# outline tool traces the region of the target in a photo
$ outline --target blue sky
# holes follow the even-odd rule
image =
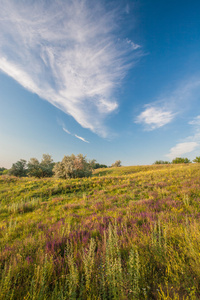
[[[95,159],[99,162],[110,165],[120,158],[123,165],[151,164],[157,159],[168,160],[181,156],[193,159],[200,154],[200,1],[167,1],[153,0],[124,1],[40,0],[30,1],[0,0],[0,165],[9,168],[13,163],[22,158],[28,160],[32,157],[41,158],[43,153],[50,153],[55,161],[59,161],[66,155],[82,153],[89,159]]]

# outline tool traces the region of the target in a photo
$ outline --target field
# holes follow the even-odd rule
[[[90,178],[63,180],[50,178],[50,179],[19,178],[0,175],[0,299],[42,299],[92,299],[200,299],[200,164],[185,164],[183,165],[162,165],[127,167],[113,168],[97,170],[95,174]]]

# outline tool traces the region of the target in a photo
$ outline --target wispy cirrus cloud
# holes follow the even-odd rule
[[[63,126],[63,130],[67,133],[71,135],[71,132],[65,128]]]
[[[125,9],[125,11],[128,15],[130,13],[130,9],[129,4],[126,4]]]
[[[177,87],[172,91],[169,92],[165,95],[160,96],[157,100],[146,105],[144,109],[136,118],[135,123],[144,125],[146,130],[153,130],[162,127],[167,124],[171,122],[176,116],[184,112],[184,110],[189,108],[191,102],[200,96],[200,78],[196,77],[179,83]],[[199,120],[195,120],[192,122],[196,122]]]
[[[192,126],[192,128],[193,134],[187,137],[186,140],[187,141],[197,142],[200,147],[200,115],[199,115],[195,117],[190,121],[187,123]]]
[[[129,39],[126,39],[127,44],[131,44],[130,45],[133,50],[137,50],[137,49],[141,48],[141,46],[135,43]]]
[[[192,127],[193,134],[187,137],[181,142],[177,143],[174,147],[171,148],[169,152],[166,156],[167,157],[171,159],[182,156],[182,155],[193,152],[195,150],[200,150],[200,115],[199,115],[195,117],[190,121],[189,120],[188,124],[193,126]]]
[[[136,119],[135,123],[144,124],[146,129],[146,130],[150,131],[156,129],[165,125],[170,122],[171,122],[174,117],[174,115],[172,112],[160,107],[147,107]]]
[[[75,137],[83,141],[84,142],[88,143],[90,142],[86,140],[86,139],[75,134]]]
[[[72,134],[69,130],[67,130],[64,126],[63,129],[66,133],[75,137],[83,141],[83,142],[90,143],[90,142],[85,139],[86,138],[81,137],[76,134]]]
[[[177,157],[181,157],[184,153],[185,154],[189,153],[195,150],[199,144],[196,142],[185,142],[181,143],[177,143],[174,147],[173,146],[170,150],[169,154],[168,154],[165,156],[171,159],[173,159]]]
[[[199,115],[196,117],[187,124],[198,126],[199,128],[200,124],[200,115]]]
[[[124,77],[130,65],[127,61],[127,55],[141,47],[132,41],[121,44],[116,36],[118,10],[105,10],[100,1],[78,0],[59,1],[44,0],[30,1],[0,0],[0,70],[12,77],[28,90],[35,93],[74,118],[81,126],[88,128],[102,136],[106,136],[106,129],[103,124],[104,117],[117,109],[118,104],[113,95],[116,88]]]

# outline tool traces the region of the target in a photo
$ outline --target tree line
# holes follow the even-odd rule
[[[197,157],[193,160],[192,161],[187,158],[177,157],[176,158],[172,160],[172,162],[160,160],[155,161],[154,164],[177,164],[188,163],[192,163],[192,162],[196,163],[200,163],[200,156]]]
[[[43,154],[41,162],[36,158],[32,158],[28,161],[21,159],[15,163],[13,163],[11,169],[0,168],[0,175],[6,174],[15,176],[20,177],[27,177],[25,176],[40,178],[50,177],[54,176],[54,177],[67,179],[68,178],[76,178],[87,177],[91,176],[94,169],[103,168],[107,168],[107,165],[98,163],[95,159],[88,161],[84,155],[82,154],[68,156],[64,156],[61,162],[55,163],[52,158],[50,154]],[[111,167],[120,167],[122,162],[118,159]]]
[[[50,154],[43,154],[41,162],[36,158],[32,158],[28,161],[21,159],[15,163],[13,163],[11,169],[0,168],[0,175],[4,175],[6,174],[15,176],[20,177],[27,177],[25,176],[40,178],[50,177],[54,176],[54,177],[67,179],[68,178],[75,178],[88,177],[92,175],[93,170],[100,168],[108,168],[108,165],[98,163],[95,159],[87,161],[86,157],[81,154],[68,156],[64,156],[61,162],[55,163],[52,158]],[[160,160],[155,161],[154,164],[170,164],[195,163],[200,163],[200,155],[191,161],[187,158],[176,157],[172,162]],[[110,166],[112,167],[121,167],[121,162],[122,161],[118,160]]]

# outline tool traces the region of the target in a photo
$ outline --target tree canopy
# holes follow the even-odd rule
[[[27,164],[26,160],[22,159],[13,164],[9,172],[10,175],[13,175],[19,177],[23,177],[27,175]]]
[[[53,171],[55,175],[55,177],[62,178],[74,178],[89,177],[92,173],[92,169],[91,164],[87,162],[86,157],[81,154],[80,154],[76,156],[73,154],[70,156],[64,156],[64,157],[61,162],[55,164]]]
[[[28,168],[27,172],[29,176],[32,176],[40,178],[45,177],[52,177],[54,164],[52,157],[48,154],[43,154],[43,156],[41,162],[37,161],[39,160],[35,158],[31,158],[28,163]]]
[[[193,161],[193,162],[198,163],[200,163],[200,156],[196,157]]]
[[[89,163],[92,169],[107,168],[108,166],[104,164],[102,164],[96,163],[98,162],[94,159],[92,160],[90,160]]]
[[[0,169],[0,175],[7,174],[8,172],[8,170],[6,168],[2,167]]]
[[[116,160],[118,161],[114,161],[116,162],[112,164],[112,167],[121,167],[121,161],[120,160]]]
[[[158,160],[153,163],[155,164],[170,164],[170,162],[168,161]]]
[[[173,165],[174,164],[188,163],[192,162],[187,158],[176,157],[176,158],[172,160]]]

